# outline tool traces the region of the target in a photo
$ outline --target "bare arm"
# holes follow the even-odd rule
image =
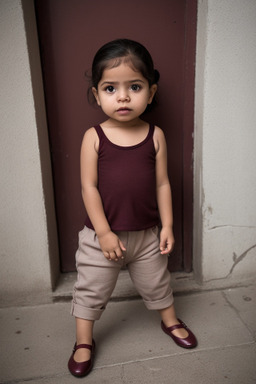
[[[81,151],[81,173],[82,195],[85,207],[99,240],[104,256],[110,260],[118,260],[118,258],[122,257],[122,251],[126,250],[119,238],[112,232],[105,215],[101,198],[98,189],[98,155],[97,151],[98,141],[98,137],[94,128],[91,128],[85,133],[82,144]]]
[[[171,252],[174,246],[173,225],[172,197],[170,184],[168,176],[167,167],[167,151],[165,138],[163,133],[157,126],[155,129],[154,139],[156,150],[156,183],[157,197],[158,207],[162,225],[162,229],[160,235],[160,249],[162,254],[167,254]]]

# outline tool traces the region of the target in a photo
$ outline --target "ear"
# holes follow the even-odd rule
[[[151,104],[155,94],[157,90],[157,84],[154,84],[150,87],[149,92],[149,97],[148,104]]]
[[[100,106],[101,105],[100,102],[97,89],[94,87],[92,87],[92,92],[95,98],[98,105]]]

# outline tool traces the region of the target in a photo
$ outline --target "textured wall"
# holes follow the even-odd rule
[[[256,271],[256,155],[256,48],[256,2],[252,0],[211,0],[199,2],[196,90],[195,190],[195,240],[199,243],[201,230],[201,244],[195,244],[195,258],[201,253],[198,267],[204,281],[225,278],[240,280],[254,276]],[[197,222],[201,223],[197,229]]]
[[[0,284],[1,295],[6,299],[26,294],[33,295],[51,289],[52,283],[50,270],[49,245],[49,239],[47,231],[47,219],[39,147],[38,125],[36,119],[35,101],[33,91],[30,64],[21,2],[16,0],[0,0],[0,43],[1,57],[0,86],[0,111],[1,130],[0,153],[1,184],[0,197],[1,224],[0,237],[0,269],[1,273]],[[38,81],[37,93],[41,92]],[[47,157],[48,151],[43,155]],[[46,133],[46,126],[43,127]]]

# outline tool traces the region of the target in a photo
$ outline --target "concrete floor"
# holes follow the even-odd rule
[[[189,351],[178,347],[160,328],[159,315],[146,309],[140,299],[116,302],[110,302],[100,321],[95,324],[95,337],[97,348],[94,368],[90,375],[83,379],[76,379],[69,374],[67,364],[74,342],[74,320],[69,314],[70,302],[63,302],[30,306],[11,307],[0,309],[0,346],[1,350],[0,371],[0,383],[65,384],[83,382],[90,384],[101,384],[105,383],[118,384],[168,384],[172,383],[179,384],[256,384],[256,285],[244,287],[180,294],[175,297],[175,305],[178,316],[187,323],[197,336],[199,344],[196,349]]]

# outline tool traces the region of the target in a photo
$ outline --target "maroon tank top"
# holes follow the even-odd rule
[[[98,188],[103,204],[105,214],[112,231],[133,231],[146,229],[154,226],[159,223],[159,218],[156,195],[155,149],[153,139],[154,125],[150,125],[147,137],[137,145],[125,147],[114,144],[108,139],[99,125],[94,127],[99,137],[98,168]],[[85,223],[86,226],[93,229],[92,223],[87,216]]]

